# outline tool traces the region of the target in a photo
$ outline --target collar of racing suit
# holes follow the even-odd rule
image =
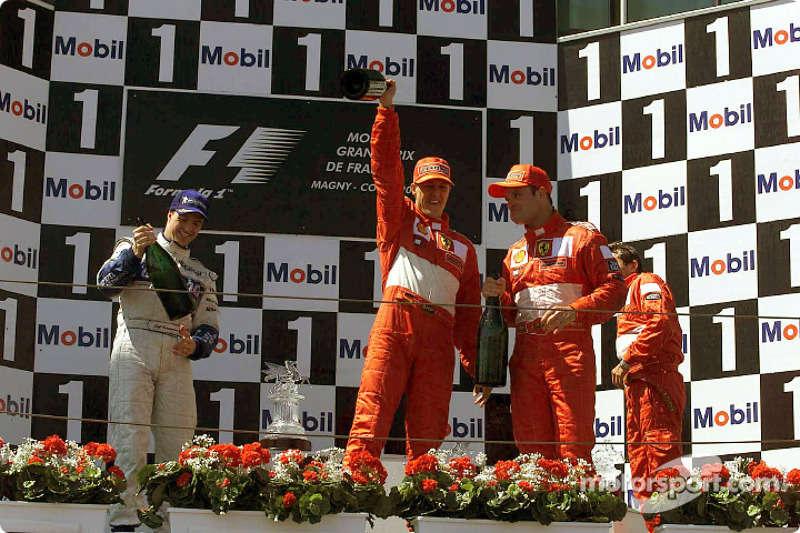
[[[630,288],[634,281],[638,278],[641,273],[637,272],[634,272],[626,277],[624,281],[625,281],[626,287]]]
[[[414,209],[418,217],[427,225],[439,231],[449,231],[449,217],[446,212],[442,214],[442,218],[439,219],[428,217],[420,211],[418,207],[414,203]]]
[[[189,249],[181,246],[177,243],[170,240],[166,238],[163,233],[158,233],[157,239],[158,243],[174,257],[176,258],[185,260],[189,257],[190,253]]]
[[[534,228],[526,225],[526,238],[530,241],[534,241],[543,235],[551,232],[560,224],[566,220],[554,208],[552,215],[544,225]]]

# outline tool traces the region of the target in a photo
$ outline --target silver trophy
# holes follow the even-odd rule
[[[305,431],[300,420],[300,402],[305,398],[299,391],[299,385],[308,379],[301,377],[295,361],[285,361],[285,366],[266,362],[267,369],[263,371],[265,382],[275,382],[267,397],[274,404],[273,419],[266,429],[267,436],[261,440],[262,446],[278,450],[295,449],[306,451],[311,450],[311,443],[305,436]]]

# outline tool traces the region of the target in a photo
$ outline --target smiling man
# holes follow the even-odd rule
[[[109,379],[109,420],[120,424],[109,423],[108,441],[119,452],[115,463],[126,475],[128,487],[123,495],[123,504],[112,506],[110,517],[111,530],[115,532],[134,531],[139,524],[136,509],[144,506],[144,494],[137,495],[136,473],[146,463],[152,423],[158,426],[152,428],[155,445],[156,462],[174,460],[181,451],[181,446],[192,439],[197,420],[191,361],[208,357],[217,343],[219,327],[219,311],[216,293],[216,275],[191,256],[188,247],[198,236],[208,215],[208,200],[196,190],[184,190],[176,194],[169,207],[164,231],[157,235],[149,224],[133,229],[132,237],[118,241],[111,256],[100,269],[97,279],[103,293],[110,297],[119,295],[118,325],[110,360]],[[170,320],[156,292],[148,289],[151,285],[143,258],[147,247],[157,243],[173,257],[196,303],[193,313],[175,320]]]
[[[469,374],[474,376],[477,330],[480,314],[480,288],[476,252],[468,239],[450,228],[445,209],[453,183],[449,163],[440,157],[427,157],[416,162],[411,187],[414,201],[404,195],[404,175],[401,161],[399,119],[392,102],[398,87],[393,80],[388,80],[388,88],[380,98],[371,141],[372,172],[377,192],[377,241],[382,272],[383,298],[370,334],[345,462],[361,451],[379,457],[391,425],[395,411],[402,397],[406,392],[406,434],[409,439],[405,447],[409,460],[439,446],[448,433],[448,416],[454,366],[454,346],[459,349],[461,361]],[[475,386],[476,404],[483,406],[492,389]]]
[[[516,340],[510,364],[511,388],[511,409],[515,439],[521,453],[540,453],[549,459],[581,458],[590,462],[594,438],[594,418],[596,377],[591,325],[607,321],[624,303],[627,288],[605,237],[589,222],[568,222],[554,209],[551,197],[552,185],[546,172],[537,166],[520,164],[512,166],[505,180],[488,186],[491,197],[506,198],[511,220],[526,227],[525,236],[510,248],[504,261],[501,279],[486,278],[482,292],[485,297],[501,296],[508,324],[516,326]]]

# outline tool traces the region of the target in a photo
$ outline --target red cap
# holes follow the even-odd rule
[[[413,174],[413,182],[418,184],[435,179],[441,179],[447,181],[451,186],[455,186],[451,179],[451,172],[449,164],[444,159],[436,157],[426,157],[419,160],[416,164]]]
[[[544,188],[547,193],[552,193],[552,184],[546,172],[540,168],[529,164],[517,164],[512,166],[504,181],[490,184],[488,188],[489,195],[496,198],[501,198],[505,197],[505,188],[531,186],[535,188]]]

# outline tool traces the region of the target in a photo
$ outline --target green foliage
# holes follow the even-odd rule
[[[394,508],[382,485],[385,470],[377,459],[371,458],[356,463],[360,470],[350,473],[343,471],[342,464],[343,451],[339,449],[325,450],[309,458],[294,449],[279,454],[269,467],[270,454],[257,443],[237,447],[232,445],[214,445],[210,437],[202,436],[185,446],[179,460],[145,467],[140,470],[138,478],[140,490],[146,492],[149,507],[139,511],[140,520],[149,527],[157,528],[164,522],[158,511],[164,503],[174,507],[209,509],[219,515],[234,510],[262,511],[271,519],[281,521],[289,519],[298,523],[319,523],[325,515],[344,512],[355,513],[368,513],[371,522],[374,516],[385,518],[392,515]],[[379,476],[373,470],[383,470]]]
[[[54,435],[42,441],[28,439],[13,450],[11,446],[0,444],[0,498],[21,501],[54,503],[109,504],[121,502],[120,494],[125,487],[124,475],[117,469],[106,470],[105,463],[113,460],[117,453],[110,446],[91,443],[83,448],[72,441],[65,441]]]
[[[608,522],[622,519],[628,510],[620,497],[596,485],[591,468],[586,463],[547,461],[536,455],[524,455],[513,461],[502,461],[493,466],[486,466],[481,459],[474,465],[469,457],[449,457],[446,451],[427,454],[409,463],[404,480],[389,493],[398,516],[410,520],[417,516],[427,516],[475,519],[479,518],[510,522],[535,521],[545,525],[552,522],[578,521]]]

